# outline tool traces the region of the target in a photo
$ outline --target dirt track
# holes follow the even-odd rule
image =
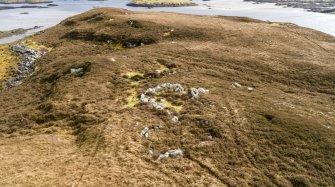
[[[26,185],[42,186],[223,186],[335,186],[335,180],[335,75],[335,38],[325,34],[290,24],[262,22],[245,18],[196,16],[168,13],[138,13],[117,9],[96,9],[64,21],[59,25],[31,38],[39,44],[52,47],[52,51],[39,59],[37,71],[20,86],[0,93],[0,182],[0,186]],[[170,116],[136,100],[146,89],[164,83],[179,83],[187,88],[204,87],[210,92],[192,100],[188,94],[166,92],[160,94],[173,105],[169,110],[180,119],[178,124],[173,123]],[[184,151],[183,157],[157,160],[159,154],[178,147]],[[148,138],[141,137],[141,129],[160,124],[161,128],[151,130]],[[70,73],[73,68],[83,68],[80,74]],[[156,73],[166,67],[169,73]],[[231,85],[236,82],[242,85],[239,89]],[[128,78],[124,75],[138,75]],[[248,92],[248,86],[254,90]]]

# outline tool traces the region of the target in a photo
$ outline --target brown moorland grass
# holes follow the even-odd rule
[[[133,0],[128,4],[126,5],[131,6],[136,6],[153,7],[163,7],[186,6],[195,6],[196,4],[191,1],[193,0]]]
[[[273,24],[247,18],[195,16],[171,13],[143,13],[117,9],[95,9],[80,15],[69,18],[58,25],[34,36],[29,39],[54,49],[38,60],[36,72],[19,86],[0,93],[0,158],[0,186],[26,185],[59,186],[69,185],[80,186],[335,186],[335,142],[334,138],[335,120],[335,38],[313,30],[290,24],[281,23]],[[205,87],[210,92],[194,100],[189,95],[180,95],[167,92],[161,95],[182,110],[173,112],[179,117],[179,124],[172,123],[168,115],[142,103],[129,103],[148,88],[167,82],[181,84],[186,87]],[[157,161],[158,155],[172,149],[184,150],[184,156]],[[160,124],[161,128],[151,130],[148,138],[141,137],[141,129]],[[70,74],[70,68],[83,68],[82,74]],[[167,74],[156,74],[162,68],[166,67],[172,72]],[[242,88],[233,88],[234,81],[240,83]],[[254,91],[248,91],[247,87],[253,87]]]

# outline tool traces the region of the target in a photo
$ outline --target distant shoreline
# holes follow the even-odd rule
[[[41,26],[37,26],[30,28],[26,29],[20,28],[7,31],[0,31],[0,39],[6,38],[9,37],[16,35],[20,35],[24,34],[30,30],[33,30],[41,28]]]
[[[18,9],[23,8],[21,9],[28,8],[50,8],[48,7],[41,6],[31,5],[28,5],[24,6],[15,7],[11,6],[0,6],[0,11],[3,10]]]
[[[14,1],[16,0],[12,1],[11,0],[7,1],[0,1],[0,4],[10,5],[11,4],[44,4],[53,3],[53,1],[46,1],[42,0],[32,1]]]
[[[274,3],[278,6],[284,6],[294,8],[300,8],[304,9],[308,11],[322,13],[331,14],[335,14],[335,1],[331,2],[332,1],[326,2],[321,2],[323,3],[317,2],[310,2],[295,0],[295,1],[275,0],[243,0],[246,2],[264,3]]]
[[[114,6],[120,8],[141,11],[167,11],[198,15],[213,15],[236,16],[249,17],[266,21],[268,20],[274,22],[291,22],[306,27],[321,31],[329,34],[335,37],[335,29],[332,25],[335,20],[334,14],[317,14],[296,8],[297,11],[292,10],[292,8],[285,8],[285,6],[263,5],[256,3],[247,3],[242,1],[235,4],[237,6],[241,6],[243,10],[246,7],[252,7],[247,9],[243,13],[237,8],[232,7],[231,11],[221,8],[225,5],[217,0],[212,0],[211,5],[214,10],[208,10],[208,8],[202,1],[192,2],[199,4],[196,6],[187,6],[181,7],[181,5],[174,5],[180,7],[166,9],[165,7],[160,8],[159,5],[144,5],[124,6],[127,4],[125,3],[138,2],[140,1],[118,1],[112,5],[113,1],[107,1],[103,4],[107,6]],[[60,14],[59,11],[63,10],[67,3],[60,2],[58,8],[51,7],[47,4],[25,5],[0,5],[0,17],[5,18],[8,13],[12,14],[12,20],[4,19],[0,19],[0,31],[7,31],[19,28],[31,28],[37,25],[45,26],[37,31],[39,31],[57,25],[62,20],[66,18],[82,12],[83,8],[79,8],[74,11],[74,13],[70,13]],[[16,38],[22,39],[23,36],[31,35],[37,32],[36,30],[32,30],[23,35],[18,35],[1,39],[0,40],[0,45],[18,40]],[[99,6],[100,2],[91,1],[91,3],[86,3],[89,1],[78,1],[78,7],[90,7]],[[257,7],[270,7],[278,11],[278,15],[274,15],[269,11],[265,10],[264,15],[260,15],[253,10],[261,11],[262,8]],[[150,1],[169,1],[167,0],[142,0],[142,2],[146,1],[150,3]],[[24,20],[24,24],[20,24],[19,20]],[[188,1],[184,0],[180,0],[187,3]],[[44,15],[43,12],[47,12],[49,13]],[[40,8],[50,8],[45,10]],[[38,20],[38,24],[33,21]],[[51,19],[44,19],[44,17],[49,18]],[[171,0],[175,2],[179,0]],[[230,2],[235,0],[230,0]]]

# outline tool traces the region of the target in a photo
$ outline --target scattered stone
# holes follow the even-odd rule
[[[164,110],[164,105],[162,103],[158,103],[157,104],[156,99],[148,97],[144,94],[141,94],[140,101],[146,103],[151,103],[151,104],[155,109],[160,110]]]
[[[145,92],[144,94],[154,94],[158,92],[160,92],[164,90],[174,90],[176,92],[184,92],[185,89],[179,84],[177,83],[166,83],[159,85],[153,88],[148,88]]]
[[[129,42],[125,42],[124,45],[125,48],[133,48],[138,46],[134,43]]]
[[[129,24],[127,25],[133,26],[134,25],[134,21],[133,20],[129,20],[127,23]]]
[[[164,105],[162,104],[156,103],[152,103],[152,105],[155,109],[160,110],[164,110]]]
[[[206,127],[209,123],[209,121],[205,119],[200,119],[196,121],[197,124],[202,125],[206,125]]]
[[[197,88],[199,89],[195,88],[191,88],[190,91],[190,92],[192,96],[192,98],[197,98],[202,94],[206,94],[210,91],[208,90],[207,90],[201,87]]]
[[[116,62],[115,58],[111,58],[109,59],[113,62]]]
[[[174,117],[170,120],[174,123],[178,123],[179,122],[179,118],[176,116],[172,116]]]
[[[159,160],[171,157],[182,157],[183,155],[183,151],[181,149],[177,149],[175,150],[170,150],[163,154],[160,154],[157,160]]]
[[[151,103],[151,104],[155,109],[160,110],[164,110],[164,104],[162,103],[157,102],[156,99],[152,98],[146,95],[149,94],[155,94],[164,90],[172,90],[176,92],[183,92],[184,90],[184,88],[179,84],[169,83],[165,83],[160,85],[159,85],[153,88],[149,88],[143,93],[145,94],[141,94],[140,99],[141,102],[147,103]]]
[[[248,87],[248,89],[247,87],[248,91],[253,91],[255,89],[252,87]]]
[[[170,156],[168,152],[167,152],[163,154],[160,154],[157,160],[159,160],[167,158]]]
[[[145,103],[149,102],[149,99],[144,95],[146,94],[141,94],[140,99],[141,101]]]
[[[209,92],[210,91],[201,87],[199,88],[198,89],[199,93],[201,94],[205,94]]]
[[[128,25],[134,28],[142,28],[142,26],[138,21],[134,20],[128,20],[127,23]]]
[[[330,129],[331,127],[329,125],[325,126],[327,125],[323,125],[325,128]]]
[[[194,98],[198,97],[199,93],[199,91],[195,88],[191,88],[190,93],[191,91],[192,98]]]
[[[150,103],[155,109],[160,110],[164,110],[164,100],[162,99],[157,99],[157,100],[146,95],[155,94],[165,90],[169,90],[175,92],[181,93],[185,92],[185,88],[180,84],[176,83],[165,83],[163,84],[162,84],[152,88],[148,88],[145,92],[141,94],[139,100],[144,103]],[[191,88],[191,92],[192,98],[196,98],[200,96],[201,94],[205,94],[209,92],[210,91],[204,88],[200,87],[198,88]],[[172,121],[174,121],[176,120],[175,115],[173,118],[172,116]],[[166,112],[170,115],[172,114],[168,111]]]
[[[147,152],[151,155],[155,154],[153,153],[155,152],[151,149]]]
[[[177,150],[170,150],[169,153],[170,156],[175,157],[183,156],[183,151],[179,149],[175,149]]]
[[[70,71],[71,74],[79,74],[83,72],[83,68],[71,68]]]
[[[236,88],[241,88],[242,86],[242,85],[236,82],[234,84],[233,82],[233,87]]]
[[[164,68],[162,69],[156,70],[156,73],[161,74],[170,74],[171,72],[172,71],[168,68]]]
[[[144,127],[146,128],[142,129],[141,134],[143,137],[148,138],[150,129],[148,127]]]
[[[154,129],[159,129],[164,127],[161,125],[154,125],[149,128]]]
[[[158,98],[157,101],[160,102],[165,102],[165,99],[162,98]]]

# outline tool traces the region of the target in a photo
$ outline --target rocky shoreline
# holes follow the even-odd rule
[[[54,1],[42,0],[0,0],[0,4],[34,4],[51,3]]]
[[[0,6],[0,11],[3,10],[15,9],[24,8],[50,8],[48,7],[33,5],[26,5],[24,6],[15,7],[11,6]]]
[[[40,26],[34,26],[36,27],[25,29],[21,28],[15,29],[8,31],[0,31],[0,39],[1,39],[13,36],[15,35],[19,35],[24,34],[29,31],[32,30],[38,29],[42,27]]]
[[[328,1],[308,1],[294,0],[290,1],[280,0],[243,0],[248,2],[265,3],[274,3],[279,6],[283,6],[295,8],[302,8],[312,12],[325,13],[331,14],[335,14],[335,2],[334,0]]]

